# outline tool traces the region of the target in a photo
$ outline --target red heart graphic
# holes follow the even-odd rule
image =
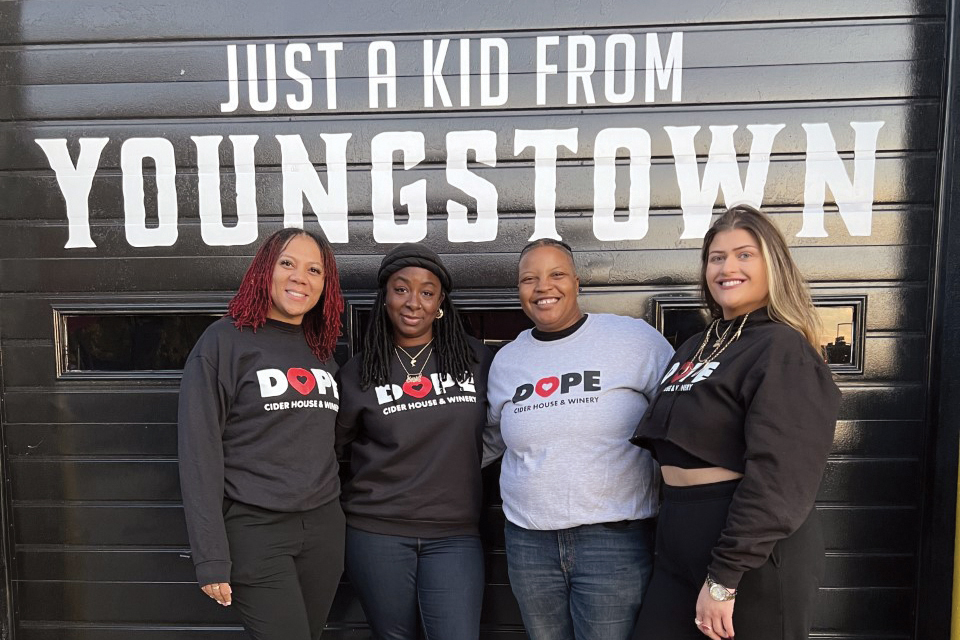
[[[542,378],[537,384],[535,388],[536,393],[542,397],[546,397],[552,394],[559,386],[559,379],[556,377]]]
[[[404,393],[419,399],[424,397],[432,390],[433,386],[429,378],[422,376],[416,381],[408,381],[403,384],[402,389]]]
[[[675,383],[688,375],[692,370],[694,366],[693,361],[688,361],[683,364],[678,373],[671,378],[670,382]]]
[[[312,373],[302,368],[290,368],[287,373],[287,379],[291,386],[295,389],[302,395],[307,396],[316,386],[316,380]]]

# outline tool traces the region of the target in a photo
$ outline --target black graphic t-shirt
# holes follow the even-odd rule
[[[471,338],[470,343],[478,359],[472,378],[463,383],[437,373],[435,353],[427,362],[422,383],[406,383],[406,374],[395,356],[391,365],[390,384],[360,390],[360,355],[351,359],[338,373],[341,402],[337,423],[337,446],[341,449],[349,445],[349,472],[342,491],[342,502],[348,525],[372,533],[431,538],[459,535],[477,535],[482,493],[480,471],[482,436],[487,411],[486,396],[487,375],[492,357],[488,348]],[[414,354],[418,347],[407,348]]]
[[[687,341],[679,349],[660,382],[658,394],[648,408],[632,440],[636,444],[654,450],[656,440],[666,440],[710,464],[743,473],[728,514],[726,525],[714,550],[709,572],[722,584],[735,589],[743,573],[765,563],[777,541],[790,535],[803,523],[812,508],[830,450],[839,409],[840,395],[828,366],[799,332],[784,324],[770,320],[765,307],[749,314],[740,337],[709,363],[698,362],[694,356],[704,338],[702,332]],[[715,335],[703,350],[704,358],[714,350]],[[742,318],[733,319],[731,332],[737,330]]]
[[[271,320],[258,330],[236,328],[227,316],[213,323],[201,337],[185,363],[179,396],[178,435],[181,486],[190,543],[200,585],[229,581],[231,566],[223,516],[224,498],[276,511],[293,512],[312,509],[337,498],[339,491],[338,469],[334,449],[334,430],[339,401],[335,378],[337,366],[333,359],[320,363],[306,343],[301,327]]]

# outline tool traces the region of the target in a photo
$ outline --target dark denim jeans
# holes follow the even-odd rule
[[[479,636],[480,613],[483,595],[484,565],[482,545],[479,536],[454,536],[434,539],[405,537],[370,533],[347,526],[346,540],[346,573],[358,595],[375,640],[418,640],[418,612],[422,623],[425,640],[476,640]]]
[[[626,640],[631,637],[646,587],[652,572],[655,525],[651,519],[626,523],[585,525],[564,530],[546,531],[528,530],[507,522],[505,528],[506,549],[510,582],[521,609],[524,625],[531,640]]]

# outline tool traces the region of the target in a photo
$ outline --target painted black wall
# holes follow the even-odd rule
[[[9,489],[13,629],[20,640],[242,637],[233,614],[210,603],[193,584],[176,474],[176,379],[156,375],[81,378],[58,374],[57,353],[62,346],[54,309],[190,308],[205,303],[223,304],[252,255],[254,246],[210,247],[199,231],[197,157],[190,136],[258,134],[256,187],[260,238],[283,225],[279,134],[301,134],[322,176],[325,156],[318,134],[353,133],[347,149],[349,242],[336,246],[344,288],[358,304],[366,299],[383,248],[372,237],[370,140],[383,131],[422,131],[426,158],[412,171],[394,170],[395,189],[426,179],[429,242],[456,272],[463,303],[512,306],[516,254],[533,232],[535,168],[531,152],[514,155],[515,129],[579,129],[577,152],[562,151],[558,162],[557,229],[577,249],[586,309],[653,318],[654,297],[694,295],[699,239],[680,239],[683,222],[673,154],[664,126],[702,125],[695,142],[702,170],[711,140],[707,125],[740,125],[734,141],[743,168],[751,146],[747,124],[779,123],[763,206],[778,221],[818,296],[866,296],[864,372],[839,377],[845,395],[835,445],[818,503],[826,528],[829,567],[816,626],[820,638],[928,638],[917,601],[927,578],[943,586],[925,602],[936,603],[948,587],[928,556],[940,521],[953,518],[948,494],[927,502],[931,473],[956,471],[955,461],[936,458],[944,431],[935,411],[956,402],[942,382],[933,396],[928,382],[943,371],[929,356],[940,346],[955,353],[955,296],[950,285],[957,225],[941,226],[944,202],[938,192],[942,131],[946,45],[948,2],[937,0],[601,2],[350,2],[349,10],[300,0],[217,3],[174,1],[14,0],[0,3],[0,344],[5,489]],[[535,104],[533,42],[537,36],[624,33],[639,35],[684,32],[683,97],[675,103],[661,90],[653,103],[567,105],[563,76],[551,77],[548,105]],[[343,40],[337,111],[321,108],[322,93],[305,113],[281,106],[265,115],[243,107],[225,116],[227,45]],[[826,238],[800,237],[807,161],[804,123],[828,123],[851,177],[855,149],[852,122],[884,121],[877,142],[871,235],[851,236],[827,192]],[[592,232],[595,136],[608,127],[641,127],[650,133],[652,154],[650,231],[640,240],[599,241]],[[502,37],[511,43],[511,97],[504,107],[423,108],[421,43],[423,38]],[[121,142],[133,137],[164,137],[175,149],[179,236],[172,247],[132,247],[124,235]],[[447,240],[447,199],[474,204],[446,182],[446,132],[477,129],[496,131],[497,167],[470,166],[497,187],[500,233],[492,242],[458,243]],[[65,203],[53,171],[36,139],[66,138],[75,162],[81,138],[109,137],[89,196],[92,248],[69,248]],[[523,637],[506,578],[494,503],[488,515],[488,590],[483,619],[485,638]],[[398,107],[370,109],[367,98],[365,47],[372,40],[393,40],[398,49]],[[366,638],[360,606],[344,584],[329,623],[331,638]],[[225,142],[221,148],[223,212],[235,215],[233,156]],[[617,206],[627,208],[627,160],[618,160]],[[146,219],[156,220],[157,190],[148,166]],[[602,94],[603,72],[594,75],[595,91]]]

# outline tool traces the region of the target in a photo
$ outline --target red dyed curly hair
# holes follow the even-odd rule
[[[341,331],[342,314],[344,307],[337,268],[332,248],[329,243],[321,234],[297,228],[286,228],[269,236],[259,248],[250,265],[237,292],[229,304],[228,312],[237,328],[250,327],[256,330],[264,325],[272,303],[270,292],[274,268],[281,252],[292,239],[299,235],[309,236],[317,245],[323,256],[324,287],[320,300],[303,318],[302,326],[307,344],[320,360],[327,360],[332,354]]]

